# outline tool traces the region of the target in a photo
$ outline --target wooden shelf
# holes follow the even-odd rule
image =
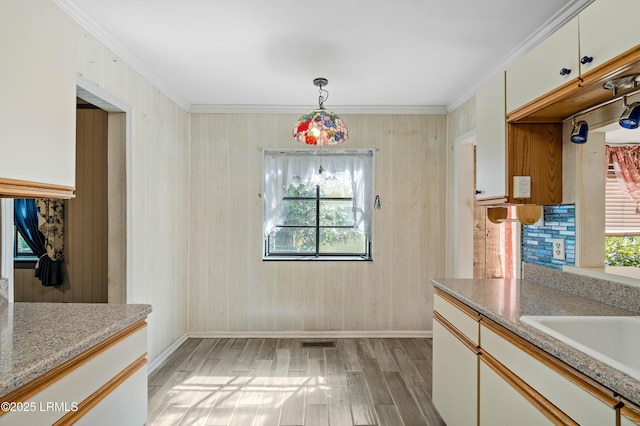
[[[524,199],[520,199],[509,196],[507,201],[511,204],[535,204],[539,205],[552,204],[560,204],[562,200],[562,125],[558,123],[535,124],[529,123],[508,123],[508,167],[510,181],[515,176],[531,176],[531,197]]]

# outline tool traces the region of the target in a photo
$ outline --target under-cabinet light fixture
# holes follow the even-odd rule
[[[623,99],[623,105],[625,108],[619,120],[620,126],[627,129],[636,129],[639,127],[640,117],[640,102],[635,102],[629,105],[626,100],[626,95]]]
[[[574,119],[572,118],[573,127],[570,139],[573,143],[579,144],[583,144],[587,142],[588,134],[588,126],[587,121],[581,120],[576,123]]]

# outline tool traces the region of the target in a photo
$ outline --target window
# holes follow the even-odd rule
[[[31,268],[38,258],[26,241],[33,241],[27,223],[35,222],[36,226],[38,218],[34,199],[14,199],[14,268]]]
[[[609,164],[605,190],[605,232],[607,236],[627,236],[640,235],[640,214],[636,213],[637,206],[631,197],[622,191],[616,177],[612,164]]]
[[[334,150],[330,152],[305,150],[301,151],[265,151],[264,162],[264,259],[292,259],[371,260],[371,228],[373,203],[372,192],[373,151],[369,150]]]
[[[610,266],[625,266],[640,267],[640,214],[636,213],[637,205],[629,195],[622,191],[615,175],[613,165],[609,163],[605,189],[605,265]]]
[[[17,229],[14,225],[14,231],[15,235],[14,242],[15,245],[14,250],[14,257],[18,260],[29,260],[33,259],[37,257],[27,243],[22,235]]]

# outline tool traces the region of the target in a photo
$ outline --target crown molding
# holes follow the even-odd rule
[[[257,105],[219,105],[193,104],[188,112],[195,113],[224,113],[247,114],[265,113],[278,114],[293,114],[300,115],[317,107],[308,105],[304,106]],[[339,115],[358,114],[391,114],[414,115],[428,115],[447,114],[447,108],[444,106],[404,106],[400,105],[394,106],[338,106],[332,107],[329,109]]]
[[[535,32],[526,39],[518,46],[508,54],[505,58],[490,69],[485,75],[453,101],[447,105],[447,111],[451,112],[460,106],[475,94],[483,84],[500,72],[503,72],[519,59],[539,44],[550,35],[576,16],[595,0],[571,0]]]
[[[114,53],[177,104],[186,111],[193,113],[286,113],[299,114],[314,107],[283,106],[271,105],[214,105],[192,104],[156,74],[115,38],[102,26],[85,13],[69,0],[52,0],[79,25]],[[445,106],[338,106],[330,109],[345,114],[446,114],[452,112],[475,94],[482,85],[496,74],[505,70],[514,62],[571,19],[595,0],[571,0],[539,29],[512,51],[501,61],[489,70],[486,74],[459,96]]]
[[[53,0],[60,8],[72,18],[75,22],[109,49],[168,97],[185,111],[189,111],[191,105],[187,100],[141,61],[127,48],[115,38],[107,30],[69,0]]]
[[[314,106],[245,105],[212,105],[192,104],[156,74],[121,43],[107,30],[69,0],[52,0],[80,26],[118,56],[126,63],[186,111],[193,113],[244,113],[251,114],[258,113],[301,114],[314,108]],[[447,108],[443,106],[413,106],[343,106],[331,108],[332,110],[343,114],[447,114]]]

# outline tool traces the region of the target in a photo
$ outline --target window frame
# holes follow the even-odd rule
[[[317,183],[314,196],[284,196],[280,201],[290,201],[301,200],[315,201],[315,223],[311,225],[275,225],[275,228],[307,228],[315,230],[315,248],[313,252],[269,252],[270,235],[265,232],[266,220],[266,215],[263,215],[263,238],[262,261],[296,261],[300,260],[315,261],[372,261],[372,239],[363,233],[364,243],[364,253],[339,252],[323,253],[320,249],[321,242],[320,233],[322,229],[354,229],[353,225],[321,225],[321,205],[323,201],[354,201],[354,194],[350,197],[321,197],[321,186]],[[331,155],[371,155],[370,176],[366,184],[373,199],[374,187],[375,149],[359,149],[355,150],[334,150]],[[327,154],[321,150],[281,150],[265,150],[264,155],[278,153],[284,155],[291,153],[303,154],[311,156]],[[373,228],[373,213],[369,217],[371,231]],[[263,206],[269,201],[264,193]],[[263,180],[266,172],[263,156]],[[267,192],[263,181],[263,188]]]

